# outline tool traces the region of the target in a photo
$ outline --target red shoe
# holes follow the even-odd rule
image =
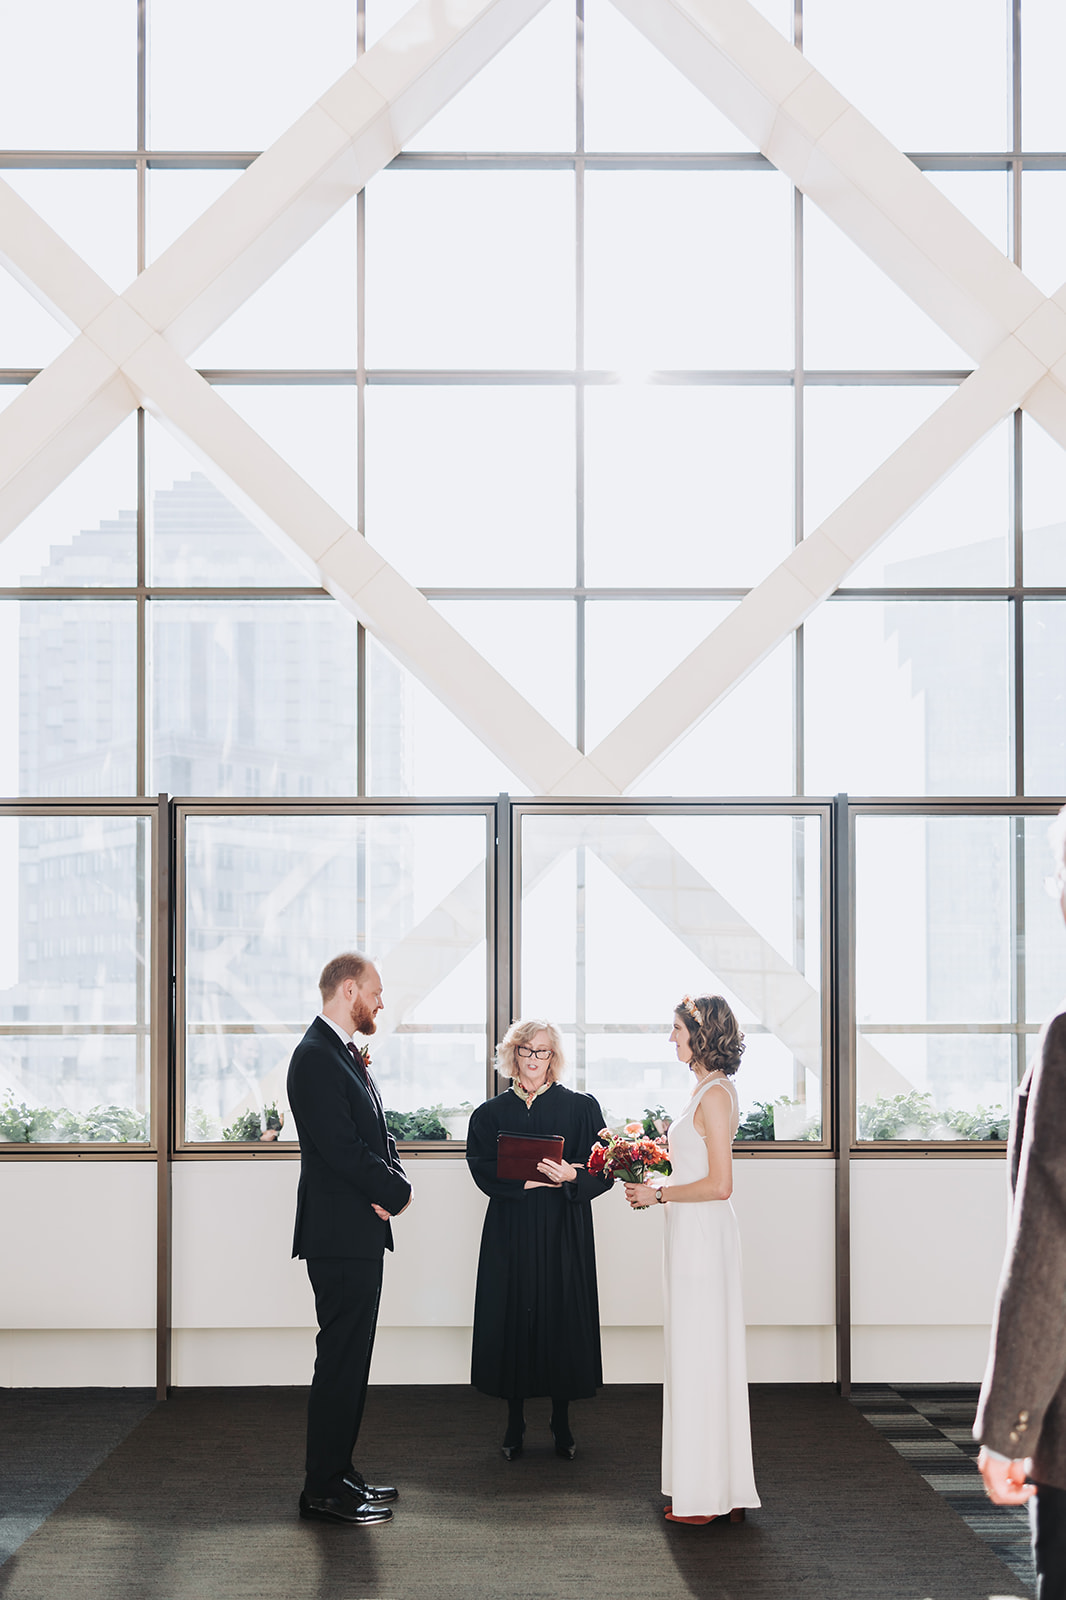
[[[667,1506],[664,1510],[664,1517],[671,1522],[695,1525],[706,1525],[715,1520],[720,1520],[716,1515],[698,1516],[678,1516],[673,1513],[672,1506]],[[745,1518],[745,1508],[733,1508],[729,1514],[730,1522],[736,1524],[743,1522]]]

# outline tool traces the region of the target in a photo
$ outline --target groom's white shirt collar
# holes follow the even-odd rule
[[[335,1022],[320,1011],[318,1015],[320,1020],[326,1023],[336,1034],[346,1049],[354,1040],[354,1036],[348,1033],[344,1030]]]

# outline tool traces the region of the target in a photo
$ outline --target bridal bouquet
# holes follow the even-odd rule
[[[671,1172],[665,1137],[653,1138],[645,1136],[642,1122],[628,1122],[620,1135],[605,1129],[600,1130],[597,1143],[593,1145],[587,1164],[587,1170],[591,1175],[616,1178],[624,1182],[644,1183],[649,1172],[658,1172],[665,1176]]]

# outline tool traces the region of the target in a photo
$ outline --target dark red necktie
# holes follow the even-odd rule
[[[365,1082],[369,1083],[369,1077],[364,1059],[359,1049],[355,1046],[354,1042],[349,1041],[347,1045],[347,1050],[351,1053],[353,1060]]]

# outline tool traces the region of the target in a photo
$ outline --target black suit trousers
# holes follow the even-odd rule
[[[305,1261],[314,1293],[319,1331],[316,1343],[316,1358],[309,1399],[305,1489],[309,1496],[322,1497],[337,1494],[350,1467],[364,1409],[382,1282],[382,1259],[310,1257]]]
[[[1033,1556],[1037,1574],[1037,1600],[1066,1600],[1066,1491],[1055,1487],[1040,1485],[1036,1495],[1028,1502],[1032,1535]]]

